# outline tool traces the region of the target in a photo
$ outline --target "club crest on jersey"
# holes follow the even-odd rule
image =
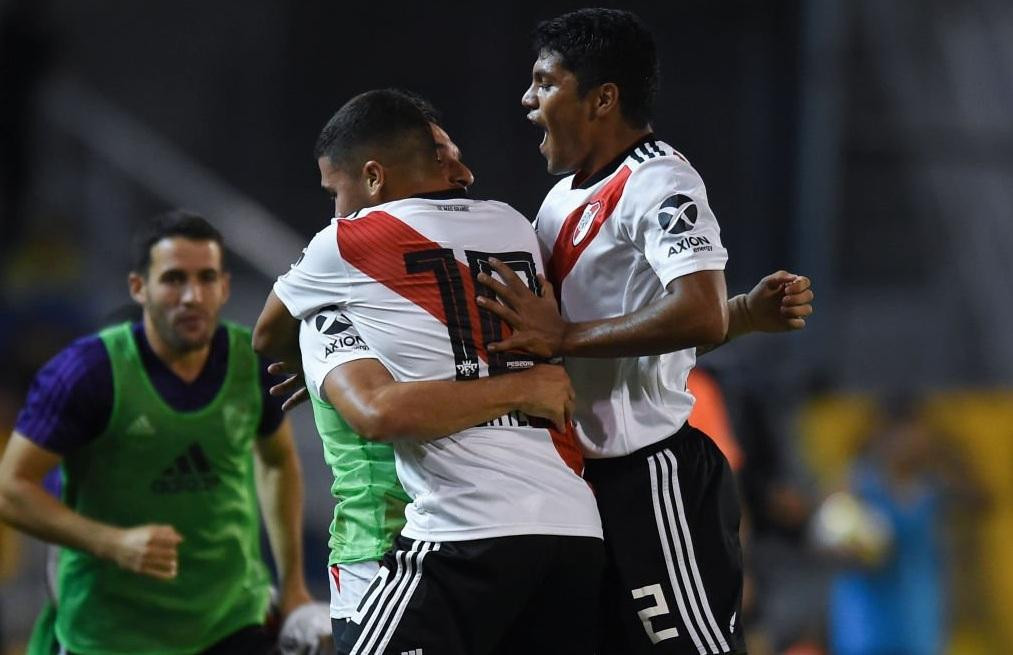
[[[465,359],[456,364],[457,372],[459,377],[471,377],[477,374],[478,368],[478,363],[473,360]]]
[[[574,246],[580,243],[586,236],[594,219],[602,207],[601,201],[596,201],[586,206],[575,229],[572,241]]]
[[[693,199],[683,194],[676,194],[666,199],[662,204],[658,216],[658,220],[662,229],[669,234],[675,235],[690,231],[695,225],[698,218],[698,207]]]

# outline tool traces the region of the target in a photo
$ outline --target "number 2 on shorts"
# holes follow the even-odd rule
[[[665,615],[670,612],[660,584],[654,584],[632,590],[632,596],[636,600],[650,596],[654,598],[654,605],[640,610],[637,613],[652,644],[656,644],[663,640],[680,636],[678,630],[674,627],[661,630],[656,632],[651,623],[652,617]]]

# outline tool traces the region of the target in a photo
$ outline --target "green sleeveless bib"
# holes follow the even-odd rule
[[[253,476],[253,449],[262,409],[257,356],[252,352],[249,330],[228,323],[228,368],[222,387],[210,404],[194,412],[175,412],[159,396],[143,367],[129,323],[99,332],[111,360],[115,398],[108,427],[97,439],[64,459],[65,503],[85,516],[122,527],[153,523],[171,524],[184,538],[179,547],[179,574],[173,581],[163,581],[122,570],[114,563],[71,549],[62,549],[59,570],[59,604],[55,633],[68,650],[86,655],[194,654],[242,627],[263,622],[268,604],[268,575],[260,553],[258,505]]]
[[[405,524],[404,509],[410,500],[398,481],[395,466],[393,448],[389,444],[370,442],[358,436],[331,405],[311,393],[311,400],[316,426],[322,440],[325,460],[332,471],[334,479],[331,490],[336,502],[330,529],[328,564],[349,563],[378,560],[391,548],[394,538]]]

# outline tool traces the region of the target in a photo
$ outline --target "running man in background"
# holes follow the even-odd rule
[[[742,586],[738,499],[728,462],[711,440],[685,422],[694,402],[685,385],[699,347],[710,348],[748,330],[777,331],[801,328],[812,308],[808,280],[781,272],[767,277],[748,295],[727,300],[723,271],[727,256],[700,176],[680,153],[654,136],[650,124],[659,71],[653,38],[640,19],[627,11],[585,8],[539,24],[535,34],[536,59],[530,85],[521,98],[530,120],[545,131],[540,150],[552,175],[568,175],[547,194],[535,223],[552,284],[536,295],[505,266],[493,266],[505,283],[479,276],[506,304],[480,297],[479,303],[511,324],[513,335],[488,347],[495,353],[522,351],[541,357],[563,356],[577,393],[575,420],[587,461],[585,477],[594,486],[603,522],[608,561],[604,596],[602,653],[724,654],[746,652],[739,616]]]
[[[268,395],[270,384],[266,363],[251,350],[249,330],[218,319],[230,289],[221,235],[201,217],[173,211],[153,221],[137,242],[129,285],[132,298],[143,307],[143,321],[117,325],[74,342],[39,371],[0,464],[0,517],[27,533],[60,546],[55,632],[63,654],[268,654],[274,642],[262,626],[269,606],[269,575],[261,557],[258,510],[262,511],[280,578],[280,606],[284,615],[310,600],[302,573],[301,514],[301,475],[290,427],[277,400]],[[43,489],[42,478],[58,464],[65,478],[62,502]]]

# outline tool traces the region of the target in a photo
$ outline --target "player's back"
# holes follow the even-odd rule
[[[488,263],[491,256],[513,268],[533,289],[543,268],[535,235],[526,219],[506,204],[458,197],[424,197],[397,201],[362,211],[358,217],[334,221],[339,258],[345,267],[346,285],[340,306],[370,347],[399,381],[440,380],[466,381],[532,366],[532,359],[487,352],[485,344],[501,339],[505,328],[499,319],[476,305],[476,294],[488,292],[475,280],[479,272],[493,273]],[[517,412],[426,444],[406,441],[395,443],[399,477],[413,500],[407,511],[406,537],[436,541],[483,538],[521,534],[600,536],[600,525],[593,496],[581,476],[582,462],[572,429],[563,435]]]

